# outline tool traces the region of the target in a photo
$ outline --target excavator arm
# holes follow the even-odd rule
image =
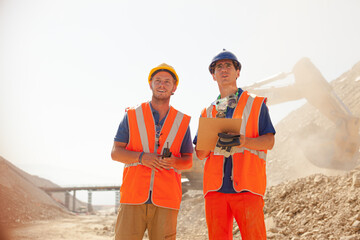
[[[305,99],[322,114],[330,120],[335,125],[331,130],[327,129],[326,132],[319,129],[312,131],[304,131],[308,135],[302,136],[305,140],[300,146],[303,150],[306,157],[314,164],[322,168],[343,169],[345,170],[352,169],[357,163],[359,153],[360,139],[359,135],[360,119],[352,114],[351,112],[336,94],[329,83],[325,79],[320,72],[308,58],[303,58],[295,64],[291,73],[282,73],[274,77],[244,88],[254,94],[269,97],[268,104],[272,105],[300,99]],[[262,87],[285,78],[292,74],[296,82],[290,85],[279,87]]]

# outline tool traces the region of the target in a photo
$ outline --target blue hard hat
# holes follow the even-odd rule
[[[236,56],[232,53],[231,52],[224,49],[223,50],[223,51],[216,55],[212,60],[211,64],[209,66],[209,70],[212,75],[214,72],[214,68],[217,61],[224,59],[228,59],[232,60],[235,67],[235,69],[237,69],[241,70],[241,65]]]

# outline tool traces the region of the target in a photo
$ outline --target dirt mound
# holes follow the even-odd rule
[[[344,175],[338,176],[326,176],[322,174],[316,174],[304,178],[283,183],[269,188],[265,197],[265,214],[268,224],[268,239],[360,239],[360,167]]]
[[[32,220],[48,219],[64,216],[69,214],[64,208],[43,191],[33,182],[29,180],[29,175],[16,167],[1,157],[0,158],[0,223],[5,224],[11,224],[31,222]]]

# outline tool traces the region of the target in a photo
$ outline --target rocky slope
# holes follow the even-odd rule
[[[59,204],[37,186],[34,182],[30,181],[28,174],[22,171],[1,157],[0,158],[0,223],[6,224],[23,223],[30,222],[34,220],[47,219],[69,215],[68,212]]]

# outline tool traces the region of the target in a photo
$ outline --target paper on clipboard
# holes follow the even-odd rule
[[[198,134],[197,139],[197,149],[202,150],[213,151],[216,145],[218,138],[218,133],[223,132],[229,132],[240,133],[240,130],[242,119],[222,118],[210,118],[200,117],[199,122]]]

